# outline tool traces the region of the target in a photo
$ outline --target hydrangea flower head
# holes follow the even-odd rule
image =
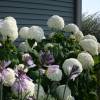
[[[83,33],[80,31],[78,31],[73,34],[74,35],[76,40],[79,41],[84,37]]]
[[[87,51],[91,54],[94,55],[98,55],[98,44],[95,40],[91,39],[83,39],[85,40],[81,40],[79,44],[80,44],[80,46],[85,50],[83,51]]]
[[[41,42],[43,38],[44,40],[45,38],[43,29],[39,26],[31,26],[29,30],[29,36],[28,34],[29,38],[30,39],[34,39],[38,42]]]
[[[77,59],[81,62],[83,69],[87,69],[92,67],[93,65],[94,67],[94,61],[92,56],[87,52],[81,52],[83,53],[79,53]]]
[[[57,15],[52,15],[54,16],[51,16],[48,20],[47,24],[49,28],[57,30],[62,30],[64,27],[64,22],[63,18]]]
[[[22,27],[19,32],[19,36],[24,39],[28,39],[29,35],[29,28],[27,27]]]
[[[97,40],[95,36],[93,35],[87,34],[89,35],[85,35],[83,39],[92,39],[97,42]]]
[[[64,30],[66,32],[68,32],[77,33],[79,30],[78,26],[72,23],[65,25]]]
[[[2,25],[0,25],[0,31],[3,37],[3,39],[7,39],[8,36],[11,41],[15,41],[18,37],[18,28],[16,22],[16,20],[12,17],[7,17],[2,21]]]

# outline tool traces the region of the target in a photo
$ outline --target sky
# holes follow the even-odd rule
[[[86,13],[91,14],[98,12],[100,12],[100,0],[82,0],[82,13]]]

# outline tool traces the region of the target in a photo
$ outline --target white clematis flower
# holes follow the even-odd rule
[[[29,30],[29,39],[34,39],[38,42],[41,42],[43,38],[44,39],[45,39],[44,32],[42,28],[38,26],[32,26]]]
[[[83,70],[82,65],[77,59],[73,58],[68,58],[70,59],[66,59],[63,64],[62,68],[63,68],[65,74],[71,79],[75,80],[75,79],[82,71]]]
[[[48,20],[47,24],[49,28],[57,30],[62,30],[64,27],[64,19],[61,17],[57,15],[52,15],[54,16],[51,16]]]
[[[83,39],[85,40],[81,40],[79,44],[80,44],[80,45],[84,50],[89,52],[90,54],[94,55],[98,55],[98,44],[95,40],[91,39]]]
[[[71,24],[65,25],[64,30],[66,32],[68,32],[77,33],[79,30],[78,26],[72,23]]]
[[[87,69],[92,67],[93,65],[94,67],[94,61],[92,56],[87,52],[81,52],[83,53],[79,53],[77,58],[81,63],[83,67],[83,69]]]

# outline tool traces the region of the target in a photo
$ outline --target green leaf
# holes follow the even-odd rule
[[[35,42],[35,40],[33,39],[28,39],[28,43],[31,48],[32,48]]]

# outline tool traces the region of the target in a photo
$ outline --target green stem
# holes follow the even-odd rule
[[[20,100],[20,91],[18,89],[18,100]],[[18,83],[20,87],[20,83],[18,81]]]
[[[96,100],[100,100],[100,68],[97,72],[96,76],[97,78],[97,97],[98,99]],[[99,67],[100,64],[96,65]]]
[[[38,84],[37,95],[37,99],[35,100],[38,100],[39,93],[40,83],[40,78],[41,80],[40,75],[40,70],[39,73],[39,79]]]
[[[50,91],[49,85],[48,87],[48,91],[47,95],[46,100],[48,100],[49,95]]]
[[[63,99],[61,100],[64,100],[65,92],[68,84],[68,80],[65,85],[64,91],[63,94]]]
[[[3,100],[3,85],[1,80],[0,85],[0,100]]]

